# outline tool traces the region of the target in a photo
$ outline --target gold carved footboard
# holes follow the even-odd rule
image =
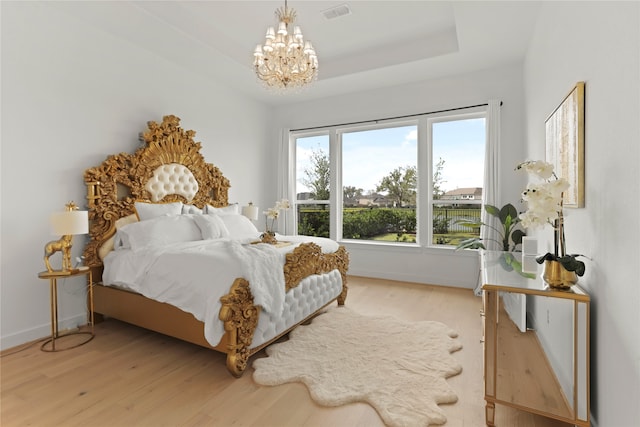
[[[224,327],[228,339],[226,368],[235,376],[239,378],[245,370],[250,356],[279,338],[292,329],[295,325],[257,348],[250,348],[254,333],[258,323],[260,308],[254,305],[248,282],[244,279],[238,278],[234,282],[228,294],[221,298],[222,306],[219,315],[219,319],[224,322]],[[349,258],[347,250],[341,245],[335,253],[323,254],[319,245],[312,243],[303,243],[286,256],[284,269],[286,292],[295,287],[305,278],[311,275],[328,273],[338,268],[342,278],[342,292],[337,298],[338,305],[344,305],[348,290],[346,276],[349,263]]]
[[[251,355],[250,347],[253,337],[254,332],[257,326],[260,308],[253,304],[253,297],[250,291],[248,282],[244,279],[238,278],[234,282],[228,294],[221,298],[222,306],[219,313],[219,319],[224,322],[224,328],[228,338],[227,357],[226,364],[228,369],[233,375],[237,377],[241,376],[246,367],[248,360]]]

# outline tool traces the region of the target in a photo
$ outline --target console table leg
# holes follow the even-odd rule
[[[486,412],[486,425],[492,427],[496,426],[495,425],[495,404],[492,402],[487,402],[485,410]]]

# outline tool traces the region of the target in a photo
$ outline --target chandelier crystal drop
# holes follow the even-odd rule
[[[300,26],[292,26],[296,17],[296,12],[292,9],[287,7],[287,0],[283,8],[277,9],[275,13],[278,18],[278,25],[277,30],[270,26],[267,30],[264,45],[257,45],[254,54],[254,68],[258,78],[271,88],[280,89],[299,88],[314,81],[317,77],[318,67],[318,60],[315,50],[310,41],[305,41]]]

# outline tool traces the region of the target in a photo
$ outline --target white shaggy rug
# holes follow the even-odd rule
[[[289,340],[273,344],[266,349],[268,357],[257,359],[253,362],[253,379],[261,385],[276,385],[292,382],[302,382],[307,386],[314,401],[325,406],[337,406],[354,402],[365,402],[374,407],[387,426],[423,426],[446,423],[446,416],[438,404],[457,402],[457,396],[445,379],[461,372],[463,368],[450,353],[462,348],[456,333],[442,323],[431,321],[407,322],[384,316],[364,316],[344,307],[331,307],[327,312],[318,316],[308,325],[300,325],[289,334]]]

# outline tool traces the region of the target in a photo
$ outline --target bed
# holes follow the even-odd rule
[[[251,356],[317,314],[331,303],[344,304],[348,291],[346,275],[350,259],[345,248],[328,239],[299,236],[280,236],[277,245],[259,244],[259,231],[228,202],[229,181],[216,166],[206,162],[200,151],[202,144],[193,140],[195,131],[181,129],[179,117],[168,115],[159,123],[150,121],[146,132],[139,134],[143,146],[132,154],[122,153],[108,156],[103,164],[85,170],[90,225],[89,240],[84,249],[84,263],[92,269],[94,280],[94,311],[97,319],[113,318],[225,353],[227,369],[237,378],[242,375]]]

